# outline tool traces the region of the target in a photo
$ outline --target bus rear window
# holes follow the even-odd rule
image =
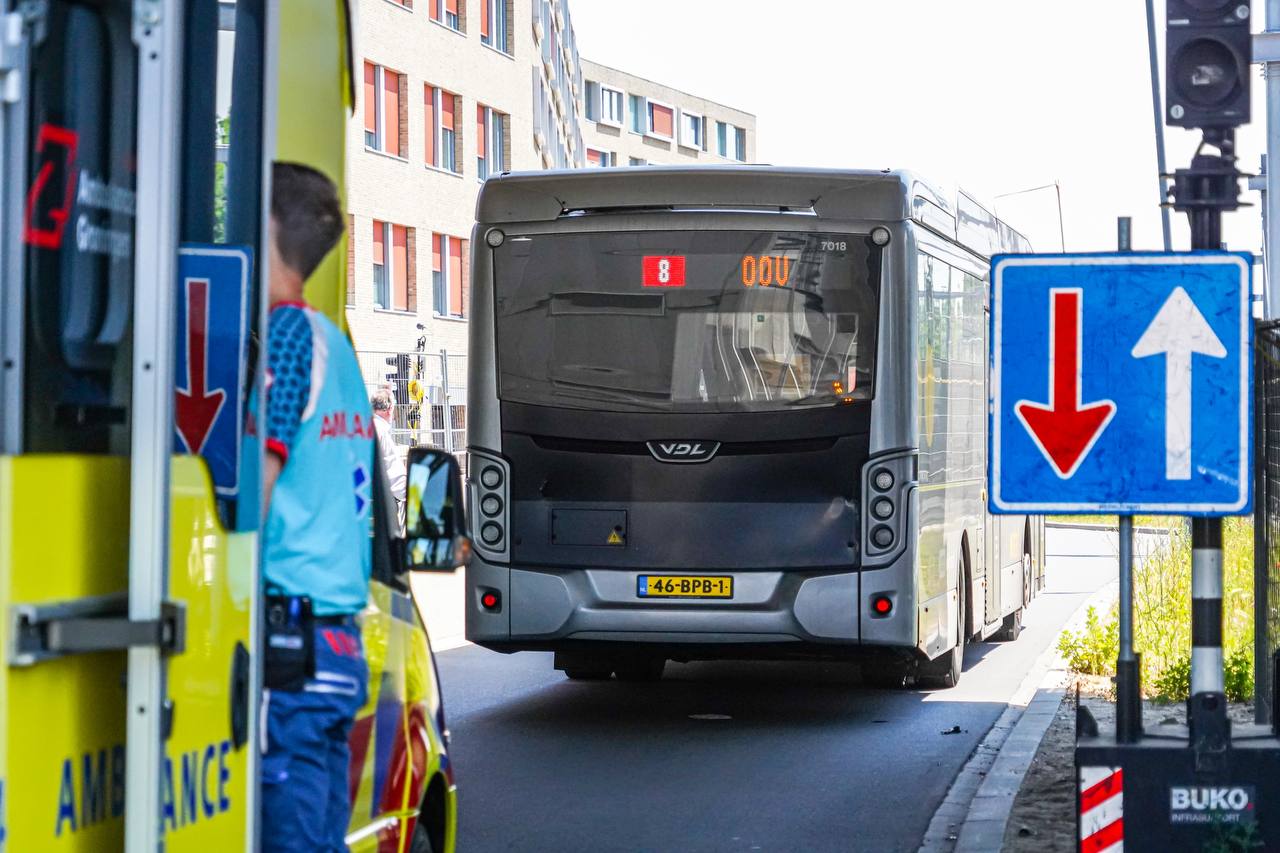
[[[732,231],[658,231],[512,237],[494,251],[500,395],[506,402],[601,411],[734,412],[845,405],[872,398],[881,250],[863,235]]]

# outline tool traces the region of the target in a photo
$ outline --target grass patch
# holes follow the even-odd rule
[[[1113,515],[1084,514],[1080,515],[1052,515],[1046,516],[1046,520],[1051,523],[1072,524],[1086,524],[1104,526],[1114,529],[1118,529],[1118,517]],[[1174,516],[1154,516],[1140,515],[1134,517],[1135,527],[1144,527],[1166,529],[1173,529],[1185,526],[1186,522],[1185,518]]]
[[[1136,651],[1142,655],[1143,693],[1158,700],[1172,702],[1186,699],[1189,692],[1190,658],[1191,546],[1188,525],[1171,526],[1167,541],[1145,554],[1135,554],[1134,593],[1134,630]],[[1224,578],[1223,623],[1227,697],[1233,701],[1248,701],[1253,695],[1254,598],[1253,593],[1253,526],[1249,518],[1224,519]],[[1097,675],[1114,675],[1118,646],[1118,604],[1102,615],[1089,608],[1085,626],[1078,632],[1065,631],[1057,643],[1073,671]]]

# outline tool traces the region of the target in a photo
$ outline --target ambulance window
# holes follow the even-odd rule
[[[30,108],[23,238],[26,254],[27,331],[25,436],[28,451],[127,452],[127,423],[130,394],[129,333],[133,283],[135,192],[136,52],[130,38],[131,7],[126,2],[89,6],[56,0],[47,5],[47,18],[34,46],[28,95]]]

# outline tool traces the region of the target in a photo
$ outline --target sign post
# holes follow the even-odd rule
[[[1221,251],[1001,256],[992,260],[990,509],[994,513],[1099,513],[1120,515],[1121,646],[1117,669],[1117,728],[1113,735],[1083,728],[1076,745],[1081,849],[1109,849],[1118,842],[1137,852],[1199,849],[1227,824],[1243,824],[1270,848],[1280,849],[1280,828],[1260,819],[1259,809],[1280,808],[1280,742],[1270,730],[1242,731],[1233,745],[1222,687],[1221,622],[1221,516],[1248,513],[1252,500],[1252,321],[1250,307],[1251,256]],[[1138,678],[1139,660],[1133,647],[1133,515],[1139,513],[1193,516],[1193,676],[1188,729],[1143,732]]]

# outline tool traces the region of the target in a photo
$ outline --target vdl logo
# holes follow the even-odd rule
[[[1256,817],[1255,786],[1214,787],[1206,786],[1175,786],[1170,788],[1170,823],[1252,823]]]
[[[658,461],[668,463],[700,463],[709,461],[716,453],[720,446],[719,442],[683,440],[674,441],[651,441],[646,443],[650,452]]]

